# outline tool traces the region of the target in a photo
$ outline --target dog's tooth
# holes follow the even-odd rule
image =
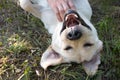
[[[77,18],[79,17],[75,14],[73,15]]]
[[[81,24],[81,22],[79,22],[79,27]]]
[[[67,20],[70,15],[67,15],[65,19],[66,22]],[[75,14],[70,14],[73,15],[77,18],[79,17]]]
[[[67,21],[69,15],[65,17],[67,18],[65,20]]]

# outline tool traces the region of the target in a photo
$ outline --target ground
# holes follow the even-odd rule
[[[101,64],[100,64],[98,72],[93,76],[89,76],[85,73],[81,64],[71,63],[73,64],[63,64],[52,67],[49,67],[47,71],[45,71],[41,68],[39,64],[40,60],[42,54],[51,42],[51,36],[44,27],[43,23],[38,19],[30,14],[21,9],[13,0],[0,0],[0,80],[119,80],[120,78],[120,0],[90,0],[91,5],[93,10],[93,15],[91,21],[94,25],[98,31],[99,38],[103,41],[104,45],[104,46],[103,50],[101,54]]]

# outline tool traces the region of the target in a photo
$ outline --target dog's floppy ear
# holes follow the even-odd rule
[[[99,53],[95,55],[92,59],[93,60],[83,62],[83,65],[84,69],[88,76],[89,75],[94,75],[96,72],[98,68],[98,66],[100,63],[100,54]]]
[[[40,64],[44,69],[45,70],[46,70],[48,66],[55,65],[62,63],[62,59],[63,60],[61,56],[56,52],[52,49],[52,46],[49,46],[47,50],[43,53]]]
[[[85,72],[89,75],[94,75],[96,72],[100,63],[100,52],[102,51],[103,45],[102,41],[99,40],[98,45],[99,47],[97,51],[96,52],[96,53],[90,61],[85,61],[84,60],[83,65]]]

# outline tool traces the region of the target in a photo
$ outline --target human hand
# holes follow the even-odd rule
[[[58,19],[60,22],[63,21],[64,17],[64,14],[66,10],[71,9],[75,10],[75,7],[72,1],[73,0],[47,0],[48,2],[48,3],[56,15]]]

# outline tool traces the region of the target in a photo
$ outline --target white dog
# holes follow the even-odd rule
[[[76,11],[72,10],[67,10],[64,19],[63,23],[58,21],[56,16],[50,7],[47,2],[47,0],[19,0],[20,4],[21,7],[25,10],[31,13],[38,18],[42,20],[45,26],[49,32],[50,33],[52,34],[52,40],[51,44],[45,52],[43,53],[40,64],[45,69],[47,69],[48,66],[55,65],[62,63],[67,63],[71,62],[82,63],[85,70],[88,75],[94,75],[96,72],[100,63],[100,55],[99,53],[102,49],[102,42],[98,37],[97,32],[93,25],[91,24],[90,20],[92,13],[91,7],[90,6],[88,2],[88,0],[73,0],[73,4],[74,2],[75,6],[77,9]]]

